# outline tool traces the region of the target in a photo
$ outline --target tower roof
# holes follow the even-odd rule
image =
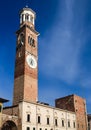
[[[31,11],[35,16],[36,14],[32,9],[27,6],[23,8],[20,12],[20,15],[23,11],[27,10],[25,11]]]

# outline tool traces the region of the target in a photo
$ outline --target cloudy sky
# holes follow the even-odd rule
[[[38,46],[39,62],[39,69],[38,73],[39,83],[38,81],[39,87],[39,100],[46,102],[54,106],[54,100],[57,98],[69,95],[74,94],[78,95],[86,99],[88,113],[91,113],[91,1],[89,0],[17,0],[19,1],[13,0],[1,0],[0,3],[0,97],[6,98],[10,100],[10,103],[12,103],[13,88],[14,80],[14,70],[15,56],[16,38],[15,33],[19,28],[19,12],[26,4],[35,11],[37,16],[36,19],[36,30],[40,33]]]

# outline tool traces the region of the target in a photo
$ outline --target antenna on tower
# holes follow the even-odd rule
[[[24,6],[27,8],[28,8],[28,5]]]
[[[28,8],[29,2],[30,1],[26,0],[26,6],[24,7]]]

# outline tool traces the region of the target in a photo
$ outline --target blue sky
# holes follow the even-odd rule
[[[26,4],[35,11],[37,16],[36,21],[36,30],[40,33],[39,40],[39,53],[38,51],[39,56],[38,60],[39,64],[39,72],[38,70],[39,80],[38,82],[39,86],[39,100],[42,101],[47,102],[52,105],[54,105],[54,100],[57,98],[72,94],[76,94],[86,99],[88,113],[91,113],[91,1],[89,0],[21,0],[15,1],[17,0],[10,0],[6,1],[2,0],[0,2],[0,97],[6,98],[10,100],[10,104],[12,101],[13,90],[14,78],[14,72],[15,54],[16,38],[15,33],[19,28],[19,12]]]

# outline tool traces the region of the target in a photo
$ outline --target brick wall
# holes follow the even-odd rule
[[[77,130],[87,130],[87,119],[86,110],[86,106],[85,99],[82,98],[76,95],[71,95],[61,98],[55,100],[55,106],[58,108],[64,109],[75,112],[76,113],[77,123]]]
[[[19,114],[19,107],[17,106],[10,106],[12,107],[7,107],[3,108],[3,109],[2,113],[8,115],[18,116]]]
[[[74,112],[75,112],[74,104],[74,100],[73,96],[65,96],[67,97],[56,99],[55,102],[55,106],[58,108],[65,109],[63,110],[68,110]]]
[[[37,33],[36,35],[35,30],[31,30],[31,28],[29,28],[26,24],[24,27],[20,28],[21,29],[17,31],[17,38],[18,39],[18,34],[19,36],[22,32],[24,35],[24,44],[16,53],[15,71],[14,82],[14,90],[13,105],[17,105],[20,101],[27,101],[36,102],[38,97],[38,88],[37,83],[38,85],[37,81],[38,77],[37,72],[38,74],[37,69],[38,69],[37,67],[34,69],[29,67],[29,66],[26,61],[26,59],[27,55],[31,54],[34,55],[34,56],[37,62]],[[34,39],[35,43],[35,47],[32,47],[32,46],[28,44],[28,36],[30,36]],[[18,43],[19,41],[17,40],[17,45],[20,43]]]

